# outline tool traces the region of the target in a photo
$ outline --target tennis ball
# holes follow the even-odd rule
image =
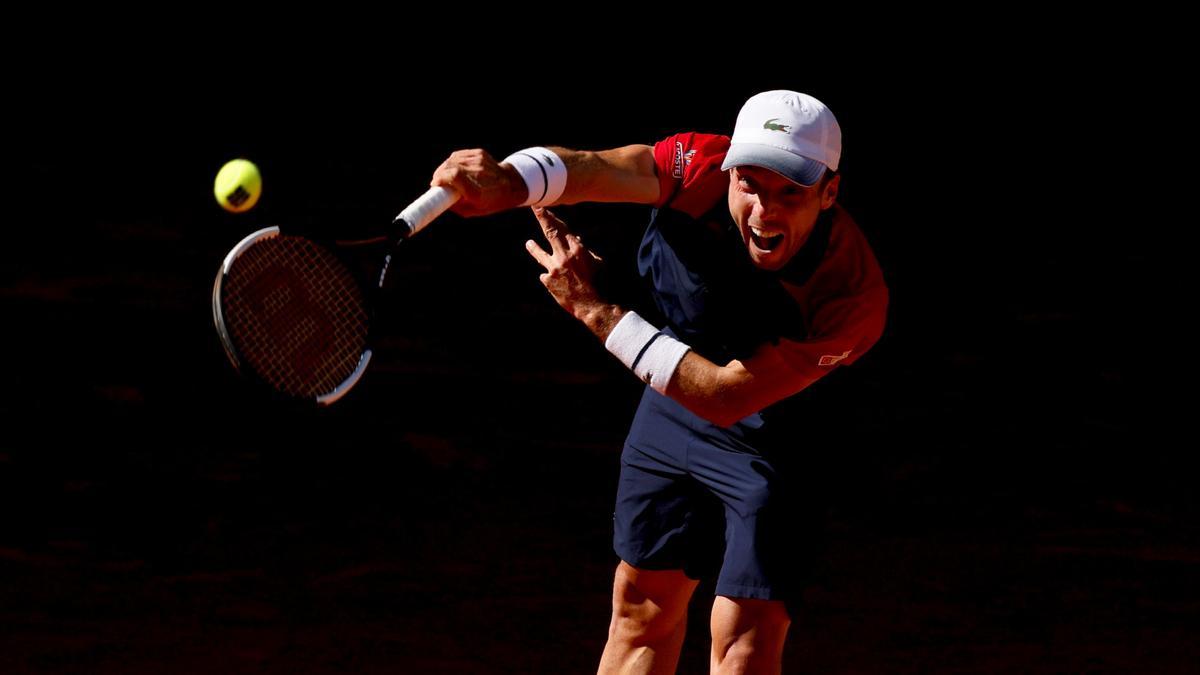
[[[258,168],[247,159],[235,159],[225,164],[217,174],[214,185],[214,194],[219,204],[228,211],[236,213],[248,211],[257,203],[262,191],[262,180]]]

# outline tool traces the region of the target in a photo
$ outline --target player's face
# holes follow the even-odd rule
[[[768,169],[751,166],[742,166],[730,169],[729,207],[754,264],[762,269],[777,270],[783,267],[801,247],[814,227],[821,210],[831,207],[835,201],[840,176],[835,176],[822,187],[820,183],[811,187],[801,186]]]

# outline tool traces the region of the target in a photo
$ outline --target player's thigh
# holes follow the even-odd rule
[[[614,512],[614,549],[621,560],[640,570],[666,570],[683,569],[694,580],[719,567],[723,527],[720,502],[709,494],[682,469],[670,465],[661,458],[627,445],[623,453]]]

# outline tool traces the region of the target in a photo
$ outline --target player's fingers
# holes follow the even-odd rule
[[[568,252],[572,254],[576,254],[579,252],[586,250],[583,245],[582,238],[578,235],[573,233],[569,233],[565,236],[568,246]]]
[[[431,187],[444,187],[456,192],[461,196],[449,210],[463,217],[481,215],[488,212],[480,207],[482,198],[480,188],[477,181],[467,172],[460,167],[445,162],[435,173],[430,183]]]
[[[477,201],[480,195],[480,188],[477,180],[468,172],[463,170],[459,165],[444,164],[436,170],[430,183],[431,187],[445,187],[456,191],[462,196],[462,200],[469,203]]]
[[[565,237],[569,232],[565,224],[547,209],[539,207],[532,207],[533,212],[539,223],[554,253],[564,253],[568,247]]]
[[[536,261],[548,270],[550,269],[553,263],[551,255],[546,252],[533,240],[528,240],[525,245],[528,252]]]
[[[462,149],[452,152],[449,159],[455,163],[469,163],[478,161],[487,154],[482,148],[470,148],[468,149]]]

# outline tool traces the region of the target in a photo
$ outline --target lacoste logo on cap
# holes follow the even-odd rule
[[[772,118],[763,123],[763,128],[768,130],[779,131],[786,133],[790,133],[790,126],[776,123],[779,118]]]

